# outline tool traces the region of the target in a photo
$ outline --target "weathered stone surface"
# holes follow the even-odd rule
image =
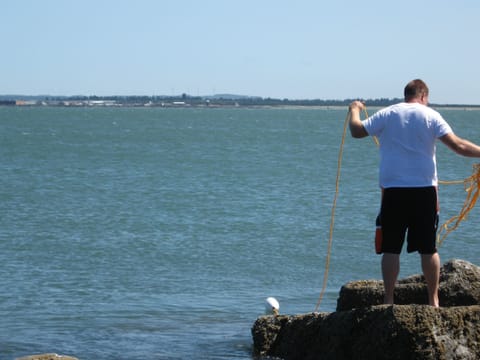
[[[288,360],[334,359],[339,360],[363,359],[368,360],[374,359],[403,360],[408,359],[471,360],[480,358],[480,305],[445,308],[434,308],[427,305],[381,305],[332,313],[316,313],[292,316],[265,316],[258,318],[252,329],[255,351],[257,355],[277,357]]]
[[[78,360],[77,358],[63,355],[59,355],[54,353],[48,353],[46,354],[42,354],[32,355],[24,357],[18,358],[15,360]]]
[[[480,304],[480,267],[463,260],[454,259],[447,262],[442,266],[440,276],[439,298],[440,306],[444,307],[449,306],[464,306]],[[337,304],[337,311],[347,310],[362,307],[368,307],[374,305],[379,305],[383,303],[383,281],[373,280],[364,280],[360,281],[354,281],[346,284],[341,288]],[[428,304],[427,291],[423,275],[415,275],[413,276],[399,280],[394,293],[396,304]]]
[[[441,268],[440,298],[441,308],[436,308],[426,305],[426,290],[422,275],[416,275],[399,281],[395,299],[398,306],[379,305],[383,298],[383,283],[379,281],[355,281],[342,287],[337,304],[337,311],[332,313],[317,313],[298,315],[263,316],[257,319],[252,329],[255,354],[293,360],[333,359],[337,360],[364,359],[414,359],[467,360],[480,359],[480,268],[464,260],[450,260]]]

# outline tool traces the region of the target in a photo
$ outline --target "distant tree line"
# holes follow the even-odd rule
[[[186,94],[182,94],[177,96],[94,96],[70,96],[66,97],[62,96],[52,96],[44,97],[43,100],[48,101],[115,101],[120,104],[130,105],[139,104],[145,104],[176,103],[183,102],[193,106],[198,105],[205,105],[212,104],[226,106],[285,106],[289,105],[294,106],[348,106],[352,101],[357,99],[330,100],[320,99],[292,99],[284,98],[284,99],[243,96],[228,95],[220,96],[191,96]],[[392,99],[384,98],[379,99],[363,99],[367,106],[387,106],[403,100],[396,98]]]
[[[188,106],[293,106],[348,106],[352,101],[358,99],[345,99],[341,100],[329,99],[283,99],[233,95],[193,96],[184,93],[176,96],[142,96],[136,95],[122,96],[118,95],[108,96],[98,96],[94,95],[88,96],[81,95],[69,96],[46,96],[0,95],[0,105],[10,105],[17,100],[44,102],[48,104],[58,104],[64,102],[78,102],[113,101],[119,105],[130,106],[144,106],[147,104],[151,106],[162,106],[170,104],[182,104]],[[381,98],[377,99],[361,99],[367,106],[374,107],[382,107],[403,101],[403,99],[397,98]],[[479,107],[480,105],[467,105],[463,104],[459,105],[431,104],[433,106],[466,107],[464,106]]]

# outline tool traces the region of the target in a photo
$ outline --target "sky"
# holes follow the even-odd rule
[[[422,78],[430,87],[430,101],[439,104],[480,104],[480,47],[479,42],[480,0],[366,0],[362,1],[346,0],[241,0],[87,0],[79,1],[57,0],[2,1],[0,12],[1,51],[0,62],[0,94],[47,95],[144,95],[153,96],[186,94],[196,96],[219,94],[234,94],[285,99],[370,99],[403,97],[403,89],[407,82],[416,78]]]

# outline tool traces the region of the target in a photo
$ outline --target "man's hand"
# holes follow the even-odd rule
[[[356,100],[349,105],[349,111],[356,110],[360,111],[365,109],[365,104],[363,102]]]

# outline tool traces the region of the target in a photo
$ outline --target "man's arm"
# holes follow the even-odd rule
[[[480,157],[480,146],[477,145],[467,140],[461,138],[457,136],[452,132],[441,137],[440,136],[440,140],[448,147],[456,153],[463,156],[470,157]]]
[[[360,111],[366,106],[362,102],[358,101],[353,101],[349,107],[350,114],[349,123],[349,127],[352,137],[357,138],[361,138],[366,137],[369,135],[365,129],[361,121],[360,116]]]

